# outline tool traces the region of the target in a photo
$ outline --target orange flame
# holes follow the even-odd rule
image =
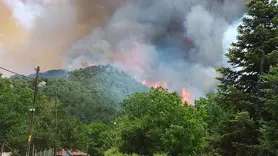
[[[91,64],[93,63],[89,64],[89,67],[91,67],[95,66],[95,64]]]
[[[156,88],[160,86],[165,87],[163,88],[167,88],[167,82],[163,82],[159,81],[155,83],[148,82],[147,80],[143,80],[142,83],[144,85],[151,87]],[[185,102],[189,104],[191,103],[190,97],[190,93],[184,88],[182,88],[181,96],[182,98],[182,102]]]
[[[190,94],[184,87],[182,90],[182,94],[181,97],[182,95],[182,100],[183,102],[187,102],[189,105],[191,102],[190,98]]]
[[[143,84],[150,87],[156,88],[160,86],[164,87],[162,88],[167,88],[167,83],[165,82],[161,82],[159,81],[155,83],[152,83],[145,80],[143,80],[142,83]]]

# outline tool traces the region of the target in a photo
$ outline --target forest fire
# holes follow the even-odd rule
[[[191,102],[190,98],[190,94],[184,87],[182,90],[182,94],[181,97],[182,95],[182,100],[183,102],[187,102],[189,105]]]
[[[163,82],[159,81],[154,83],[150,82],[146,81],[148,80],[144,80],[143,79],[142,84],[150,87],[156,88],[160,86],[164,88],[167,88],[167,82]],[[182,88],[182,90],[181,95],[183,103],[184,102],[188,102],[186,103],[191,104],[190,95],[190,93],[184,88]]]
[[[91,67],[95,66],[95,64],[91,64],[93,63],[89,64],[89,67]]]
[[[167,88],[167,83],[165,82],[161,82],[159,81],[155,83],[152,83],[145,80],[143,80],[142,83],[143,84],[147,86],[153,87],[156,88],[160,86],[165,87],[163,88]]]

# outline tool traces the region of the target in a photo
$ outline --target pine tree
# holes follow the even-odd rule
[[[265,106],[264,108],[270,115],[270,119],[263,122],[264,123],[262,129],[262,144],[264,149],[268,151],[274,155],[278,155],[278,130],[277,132],[278,126],[278,67],[272,68],[272,69],[270,73],[263,76],[264,82],[267,87],[267,89],[263,89],[262,91],[264,95],[263,101]]]
[[[278,9],[277,0],[252,0],[245,4],[249,9],[248,13],[243,19],[243,23],[238,28],[237,42],[233,43],[227,55],[231,67],[222,67],[217,70],[224,76],[218,79],[222,83],[219,87],[220,94],[219,98],[223,107],[233,110],[236,118],[240,113],[246,111],[250,116],[250,120],[253,120],[256,127],[250,133],[254,134],[253,137],[246,138],[246,137],[238,135],[231,137],[225,142],[230,142],[232,147],[226,147],[221,149],[222,153],[228,150],[234,149],[233,153],[241,155],[243,149],[249,151],[244,153],[251,153],[256,154],[261,152],[259,139],[260,135],[259,131],[260,127],[260,122],[263,118],[263,102],[260,100],[261,96],[260,90],[263,86],[261,76],[264,72],[269,74],[271,67],[278,65],[278,53],[277,49],[278,43],[278,32],[277,28],[278,24]],[[223,132],[223,136],[224,136],[232,132]],[[223,143],[223,140],[218,141]],[[234,145],[241,145],[239,147]]]
[[[249,9],[247,16],[243,18],[243,23],[238,27],[238,31],[237,42],[232,44],[232,46],[229,50],[227,56],[232,67],[233,68],[220,68],[218,71],[224,76],[218,80],[222,81],[220,87],[225,93],[228,93],[232,87],[241,92],[244,93],[256,95],[258,92],[258,82],[260,82],[260,78],[262,73],[267,73],[270,71],[270,67],[277,65],[278,51],[277,52],[278,38],[278,34],[277,30],[278,22],[278,11],[277,0],[272,0],[270,3],[269,0],[252,0],[246,4]],[[240,104],[235,107],[240,110],[247,108]]]

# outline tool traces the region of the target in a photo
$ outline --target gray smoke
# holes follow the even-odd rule
[[[222,42],[224,33],[232,22],[241,17],[246,10],[244,6],[245,0],[141,0],[131,0],[123,3],[118,7],[103,27],[94,28],[91,33],[74,44],[66,54],[67,62],[67,66],[69,70],[81,68],[91,63],[96,64],[110,64],[130,74],[139,81],[145,80],[153,82],[159,81],[168,83],[169,90],[175,90],[180,92],[182,88],[186,88],[191,94],[191,99],[193,100],[203,96],[214,89],[217,82],[215,78],[217,75],[215,68],[220,66],[223,58],[223,51]]]

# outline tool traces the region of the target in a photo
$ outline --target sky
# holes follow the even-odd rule
[[[238,21],[233,22],[233,24],[229,26],[224,35],[223,44],[223,49],[225,52],[227,48],[228,49],[229,48],[231,43],[235,41],[236,41],[236,37],[238,33],[237,31],[237,27],[241,24],[242,18],[240,19],[236,20]]]
[[[236,37],[238,34],[237,29],[240,24],[241,24],[242,20],[242,18],[241,18],[236,21],[232,23],[233,24],[229,26],[224,35],[223,42],[222,40],[223,46],[223,48],[224,54],[227,53],[227,49],[230,47],[231,43],[236,41]],[[223,61],[224,65],[226,63],[228,59],[223,55]]]

